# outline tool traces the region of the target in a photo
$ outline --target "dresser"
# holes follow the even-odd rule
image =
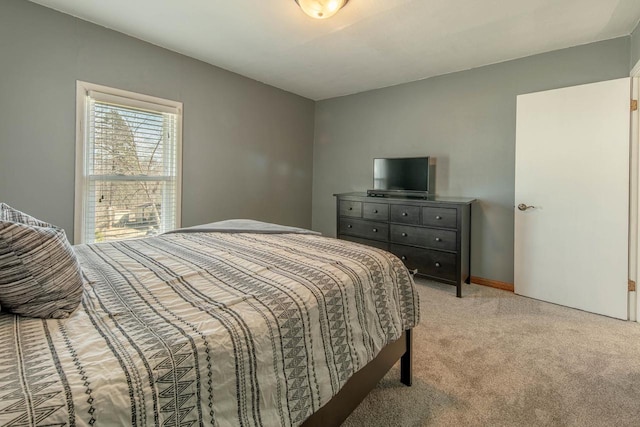
[[[470,252],[471,208],[476,199],[429,196],[425,198],[393,197],[388,196],[382,197],[369,196],[365,193],[345,193],[333,195],[337,198],[337,237],[343,239],[387,250],[400,258],[410,270],[416,271],[418,275],[456,286],[456,296],[462,297],[462,282],[470,283]]]

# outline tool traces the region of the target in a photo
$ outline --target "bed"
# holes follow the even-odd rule
[[[145,239],[75,246],[85,279],[80,307],[66,319],[36,319],[0,312],[0,426],[37,425],[289,426],[338,425],[400,357],[403,383],[410,384],[411,329],[419,322],[419,303],[411,276],[400,260],[385,251],[317,235],[303,230],[269,226],[233,228],[227,225],[195,228]]]

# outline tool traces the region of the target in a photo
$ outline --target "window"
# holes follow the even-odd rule
[[[74,243],[88,243],[118,240],[156,235],[180,226],[181,142],[182,103],[175,102],[78,81],[77,90],[76,205]]]

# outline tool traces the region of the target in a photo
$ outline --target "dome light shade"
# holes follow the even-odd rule
[[[336,14],[349,0],[295,0],[304,13],[313,18],[318,19],[326,19]]]

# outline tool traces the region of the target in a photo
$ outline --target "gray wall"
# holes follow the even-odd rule
[[[332,193],[369,189],[372,184],[372,161],[373,157],[431,155],[437,158],[437,193],[441,195],[477,197],[480,201],[473,209],[472,248],[472,275],[507,282],[513,282],[513,252],[516,96],[520,94],[629,76],[630,37],[611,40],[567,49],[378,90],[318,102],[316,106],[313,182],[313,229],[335,236],[335,203]]]
[[[631,35],[631,63],[630,67],[633,69],[640,59],[640,21],[634,30]]]
[[[76,79],[184,102],[183,169],[183,222],[185,226],[233,217],[258,219],[306,227],[311,225],[311,183],[314,107],[312,101],[107,29],[23,0],[1,0],[0,5],[0,200],[64,228],[73,240],[75,144],[75,92]]]

